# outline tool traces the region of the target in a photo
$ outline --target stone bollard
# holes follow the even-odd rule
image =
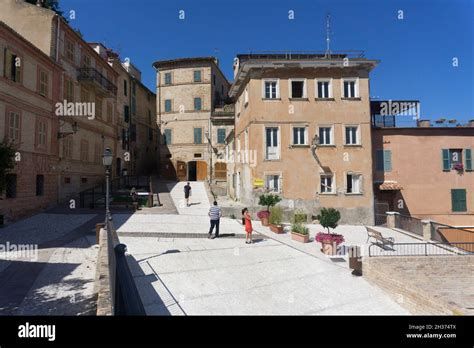
[[[422,226],[423,235],[423,239],[427,241],[431,240],[431,220],[421,220]]]
[[[397,228],[400,226],[399,221],[399,215],[401,215],[397,212],[386,212],[387,216],[387,227],[390,228]]]
[[[99,244],[100,234],[100,232],[101,228],[105,228],[105,223],[97,223],[95,228],[96,236],[96,243]]]

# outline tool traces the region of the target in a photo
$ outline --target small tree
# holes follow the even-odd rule
[[[337,210],[333,208],[322,208],[319,215],[317,217],[318,221],[319,220],[321,225],[328,230],[328,234],[330,232],[329,228],[335,229],[337,226],[340,219],[340,212]]]
[[[268,207],[267,208],[267,211],[269,211],[271,206],[272,207],[274,206],[281,201],[281,199],[278,195],[270,194],[264,194],[259,197],[259,205]]]
[[[0,194],[4,193],[6,186],[6,175],[10,169],[13,169],[15,165],[15,161],[14,159],[15,155],[15,151],[11,145],[12,144],[7,144],[3,142],[0,142]]]

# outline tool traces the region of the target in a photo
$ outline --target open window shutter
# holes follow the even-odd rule
[[[384,153],[384,171],[390,171],[392,170],[391,155],[391,151],[389,150],[385,150]]]
[[[443,171],[450,171],[450,167],[451,167],[450,161],[449,150],[447,149],[442,149],[442,155]]]
[[[467,171],[471,171],[473,170],[472,163],[472,153],[471,149],[466,149],[464,150],[465,166],[465,170]]]
[[[455,212],[463,212],[467,210],[466,201],[466,191],[463,189],[453,189],[451,191],[452,207],[452,211]]]

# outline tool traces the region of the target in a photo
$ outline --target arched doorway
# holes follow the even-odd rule
[[[188,181],[202,181],[206,180],[207,176],[207,163],[204,161],[191,161],[187,163],[187,173]]]

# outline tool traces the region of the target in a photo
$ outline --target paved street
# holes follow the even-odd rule
[[[187,207],[182,205],[184,182],[171,187],[171,195],[180,215],[162,214],[158,215],[114,215],[120,240],[128,246],[128,260],[147,313],[151,315],[260,314],[376,314],[387,315],[408,313],[379,289],[369,284],[361,277],[352,276],[346,265],[317,254],[318,246],[312,243],[303,246],[315,250],[314,254],[300,249],[296,242],[278,240],[255,223],[255,227],[262,232],[253,245],[245,245],[243,228],[238,221],[225,218],[221,220],[221,233],[228,236],[212,240],[207,239],[208,222],[207,211],[209,203],[203,183],[192,183],[193,191],[192,202],[197,204]],[[366,233],[360,228],[353,233]]]

